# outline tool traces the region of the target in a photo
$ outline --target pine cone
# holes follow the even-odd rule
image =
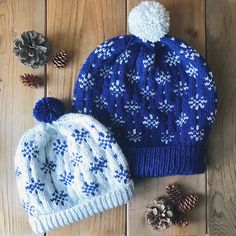
[[[145,215],[145,220],[147,224],[151,225],[154,230],[162,230],[166,229],[172,225],[172,221],[174,217],[172,206],[169,202],[164,199],[156,199],[152,201],[146,206]]]
[[[183,228],[188,226],[189,225],[189,221],[186,219],[182,218],[178,218],[173,220],[173,225],[175,225],[179,227],[182,227]]]
[[[42,34],[35,31],[26,31],[28,32],[23,32],[19,38],[14,41],[14,46],[13,51],[18,58],[19,58],[20,62],[27,66],[31,66],[34,70],[35,69],[47,63],[49,51],[49,44],[47,38],[42,35]]]
[[[179,204],[183,196],[183,191],[180,185],[176,184],[169,184],[168,186],[167,184],[166,191],[167,195],[168,193],[168,199],[173,203],[171,204],[177,205]]]
[[[56,54],[53,58],[52,61],[55,67],[59,69],[60,68],[66,67],[65,66],[68,60],[67,52],[64,50],[63,50],[57,53]]]
[[[199,197],[198,196],[194,194],[189,194],[191,195],[186,195],[180,202],[178,206],[178,211],[182,213],[186,213],[190,211],[196,204],[199,200]]]
[[[25,72],[25,74],[20,76],[20,79],[24,86],[30,87],[33,88],[37,88],[43,85],[43,83],[42,79],[35,75],[31,74],[26,74]]]

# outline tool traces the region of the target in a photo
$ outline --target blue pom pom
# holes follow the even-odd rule
[[[35,107],[33,111],[33,114],[36,119],[41,122],[51,123],[56,120],[65,113],[65,107],[62,101],[52,97],[44,97],[35,104]]]

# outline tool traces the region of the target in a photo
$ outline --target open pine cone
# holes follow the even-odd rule
[[[28,32],[23,32],[19,38],[14,41],[14,46],[13,51],[18,58],[19,58],[20,62],[27,66],[31,66],[34,70],[35,69],[47,63],[48,59],[49,51],[49,44],[47,38],[40,33],[39,33],[35,31],[26,31]]]
[[[180,203],[183,196],[183,191],[180,185],[176,184],[170,184],[166,186],[166,193],[168,194],[168,198],[174,205],[178,205]]]
[[[65,66],[68,60],[67,52],[65,50],[61,50],[63,51],[60,51],[57,53],[56,54],[53,58],[52,61],[55,67],[59,69],[60,68],[66,67]]]
[[[151,225],[154,230],[163,230],[169,228],[172,224],[172,220],[174,219],[174,215],[172,207],[170,203],[164,199],[156,199],[152,201],[146,206],[145,215],[145,219],[147,223]]]
[[[23,74],[25,75],[21,75],[20,78],[20,79],[24,86],[32,88],[37,88],[43,85],[43,80],[37,76],[32,74]]]

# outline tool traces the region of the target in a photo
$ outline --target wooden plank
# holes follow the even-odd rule
[[[67,50],[70,58],[70,62],[65,69],[57,70],[50,64],[47,69],[48,77],[47,95],[51,96],[55,96],[66,101],[69,110],[75,81],[78,72],[83,62],[90,52],[100,43],[106,39],[120,34],[124,34],[126,29],[126,1],[108,0],[77,0],[48,0],[47,9],[47,30],[48,36],[52,43],[54,52],[63,49]],[[51,236],[72,235],[91,235],[102,236],[125,235],[126,207],[124,206],[94,216],[75,224],[47,233]]]
[[[24,31],[33,29],[40,32],[44,33],[45,29],[45,6],[44,1],[38,0],[4,0],[0,2],[0,99],[1,103],[0,108],[0,192],[0,235],[33,235],[27,219],[27,215],[21,206],[16,188],[16,181],[14,171],[14,156],[17,144],[23,132],[33,125],[32,111],[35,100],[44,95],[44,88],[36,90],[24,87],[20,82],[19,75],[25,72],[33,72],[40,76],[44,76],[44,68],[33,71],[23,65],[18,63],[12,52],[13,44],[13,40]]]
[[[208,177],[208,209],[209,235],[215,236],[228,235],[236,235],[236,217],[235,213],[236,187],[236,164],[235,166],[236,140],[235,118],[236,116],[236,80],[235,82],[236,72],[235,62],[236,54],[236,30],[235,32],[236,17],[235,13],[236,9],[236,1],[218,0],[207,0],[206,9],[206,13],[207,19],[206,23],[207,29],[207,58],[215,79],[217,87],[219,103],[218,104],[218,112],[208,151],[209,160]]]
[[[168,177],[144,179],[136,179],[136,191],[135,198],[128,204],[127,223],[128,228],[127,231],[129,236],[137,235],[148,236],[157,235],[156,231],[152,230],[150,226],[146,225],[144,221],[144,209],[147,202],[163,194],[165,190],[165,186],[169,183],[174,183],[176,182],[181,184],[191,191],[198,192],[201,196],[201,202],[190,217],[191,219],[191,225],[183,230],[176,227],[173,227],[165,231],[158,232],[158,235],[166,235],[170,236],[183,235],[196,235],[198,234],[205,235],[206,229],[206,177],[205,173],[200,175],[190,176],[182,176]],[[176,1],[172,0],[161,0],[160,2],[164,4],[170,12],[171,20],[171,26],[170,35],[184,40],[198,50],[204,57],[205,49],[205,0],[180,0]],[[127,12],[140,1],[136,0],[127,0]]]

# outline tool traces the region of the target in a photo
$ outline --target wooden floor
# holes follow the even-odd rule
[[[208,172],[198,176],[143,179],[136,180],[136,196],[127,206],[120,207],[95,216],[72,225],[46,234],[50,236],[117,236],[126,235],[131,236],[174,235],[187,235],[236,236],[236,111],[236,0],[161,0],[171,13],[171,35],[183,39],[201,52],[206,58],[213,71],[218,90],[219,103],[217,120],[209,143],[207,156],[208,164]],[[69,111],[76,75],[89,52],[104,40],[114,36],[127,33],[127,15],[130,9],[140,1],[137,0],[0,0],[0,236],[26,236],[34,235],[29,226],[26,213],[22,209],[17,195],[14,171],[14,155],[17,144],[23,132],[34,124],[32,116],[32,109],[36,100],[44,96],[54,96],[66,101]],[[153,231],[144,223],[143,214],[145,204],[150,200],[163,193],[165,185],[171,182],[180,182],[192,191],[201,193],[201,202],[191,217],[192,221],[190,226],[183,230],[175,228],[159,233]],[[32,29],[41,32],[47,35],[51,42],[54,52],[65,48],[69,53],[71,61],[65,69],[57,70],[50,64],[32,72],[46,79],[44,87],[36,90],[23,87],[19,80],[19,74],[33,71],[17,62],[12,52],[13,40],[23,32]]]

